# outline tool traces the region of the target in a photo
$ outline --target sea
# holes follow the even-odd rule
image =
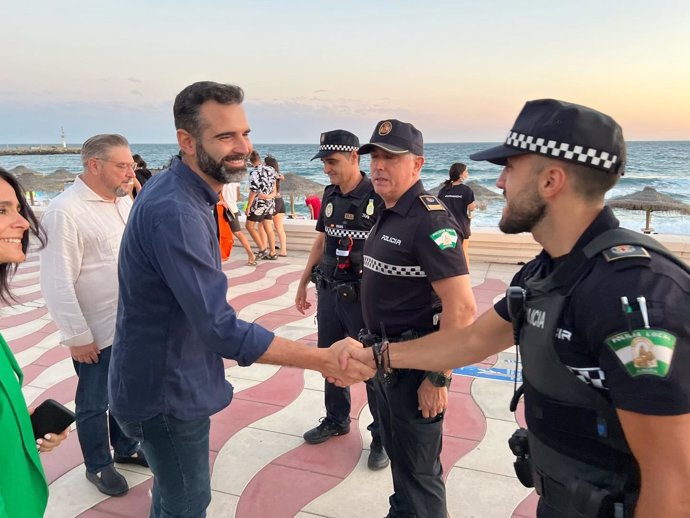
[[[632,193],[649,186],[690,205],[690,141],[628,141],[628,159],[626,173],[608,197],[613,197]],[[468,155],[498,144],[494,143],[425,143],[425,163],[421,176],[426,189],[435,188],[447,178],[449,166],[455,162],[462,162],[468,165],[471,180],[500,194],[494,184],[502,168],[486,162],[472,162]],[[253,144],[263,157],[269,153],[277,158],[282,172],[294,173],[325,185],[329,182],[323,171],[320,160],[309,161],[317,150],[317,146],[310,144]],[[9,169],[22,165],[42,173],[51,173],[60,167],[76,173],[81,171],[80,155],[26,155],[22,156],[0,156],[0,166]],[[140,154],[151,168],[163,168],[178,149],[175,144],[131,144],[132,152]],[[653,212],[651,225],[657,233],[690,235],[690,216]],[[473,214],[473,227],[497,227],[503,205],[502,198],[489,202]],[[615,209],[615,213],[624,227],[639,231],[645,224],[645,212]],[[305,215],[307,210],[303,199],[296,199],[294,208],[298,214]],[[362,156],[361,169],[367,173],[369,169],[369,156]],[[50,195],[46,193],[39,193],[39,198],[45,202]],[[17,147],[36,146],[27,144]]]

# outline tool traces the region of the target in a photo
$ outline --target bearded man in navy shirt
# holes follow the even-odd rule
[[[211,498],[209,460],[210,416],[231,404],[233,389],[225,378],[223,358],[232,358],[242,366],[260,362],[314,369],[345,385],[371,377],[374,371],[361,364],[345,372],[338,368],[337,350],[317,349],[276,336],[259,325],[241,321],[226,300],[227,279],[222,269],[213,211],[223,184],[239,180],[246,172],[246,159],[251,150],[248,123],[242,106],[243,92],[240,87],[210,82],[197,82],[185,88],[175,99],[174,116],[181,156],[174,158],[169,169],[153,177],[138,197],[122,240],[119,268],[120,293],[116,331],[109,374],[109,393],[112,413],[127,435],[140,441],[154,475],[150,518],[204,517]]]

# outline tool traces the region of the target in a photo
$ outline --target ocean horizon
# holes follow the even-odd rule
[[[690,206],[690,140],[666,140],[661,141],[627,141],[628,151],[626,172],[617,185],[609,193],[607,198],[629,194],[649,186]],[[501,143],[497,142],[466,142],[462,143],[425,143],[425,164],[420,175],[426,189],[433,189],[446,179],[450,165],[455,162],[467,163],[471,180],[500,194],[495,184],[502,167],[485,162],[474,162],[469,159],[470,154]],[[324,185],[328,183],[320,161],[311,159],[318,149],[318,144],[273,144],[253,143],[254,147],[264,156],[269,153],[279,160],[281,172],[294,173]],[[0,166],[8,170],[21,165],[45,174],[51,173],[60,168],[76,173],[81,171],[80,156],[76,155],[42,155],[0,156]],[[132,152],[140,154],[151,168],[160,168],[165,166],[178,149],[176,144],[159,144],[131,143]],[[690,235],[690,216],[653,212],[652,217],[652,227],[659,233]],[[488,201],[486,208],[474,212],[473,227],[496,227],[503,207],[503,200]],[[639,231],[645,224],[645,212],[615,209],[615,213],[624,227]],[[369,160],[366,154],[361,160],[361,170],[369,172]],[[307,210],[302,201],[297,201],[296,212],[306,214]],[[8,147],[36,146],[41,144],[15,144]]]

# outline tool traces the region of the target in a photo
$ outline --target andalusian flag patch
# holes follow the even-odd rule
[[[441,250],[448,248],[454,248],[457,246],[458,236],[456,230],[451,228],[444,228],[432,233],[429,237],[438,245]]]
[[[607,338],[605,342],[615,353],[630,375],[634,377],[642,375],[649,375],[661,377],[666,377],[670,369],[677,338],[669,332],[659,329],[638,329],[631,332],[618,333]]]

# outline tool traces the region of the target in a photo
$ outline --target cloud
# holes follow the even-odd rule
[[[130,77],[126,79],[129,80],[127,81],[134,83],[139,83],[139,84],[143,83],[143,81],[137,78]]]

